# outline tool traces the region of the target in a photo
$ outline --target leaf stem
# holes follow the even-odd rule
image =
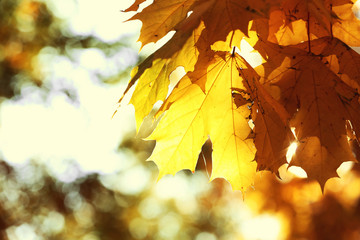
[[[308,43],[308,49],[309,53],[311,53],[311,49],[310,36],[310,12],[308,12],[307,21],[307,27]]]
[[[331,15],[332,11],[332,4],[330,4],[330,31],[331,39],[333,39],[333,34],[332,23],[332,19]]]

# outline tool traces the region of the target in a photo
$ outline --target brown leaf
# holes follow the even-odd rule
[[[268,14],[267,12],[270,6],[265,1],[259,0],[248,0],[244,1],[232,0],[224,0],[220,1],[212,1],[213,3],[203,15],[202,18],[207,29],[212,30],[208,33],[209,43],[212,44],[220,40],[224,41],[228,35],[231,31],[240,30],[244,35],[248,35],[248,25],[251,20],[264,17]],[[233,43],[231,47],[240,43]],[[253,8],[254,4],[258,8]],[[216,29],[215,31],[212,29]]]
[[[255,158],[258,164],[258,170],[268,170],[274,173],[279,177],[278,169],[282,164],[287,163],[286,158],[287,150],[290,145],[295,139],[289,127],[288,123],[290,116],[281,104],[272,97],[259,82],[258,79],[253,77],[255,75],[249,76],[249,71],[239,70],[244,79],[245,85],[251,97],[254,101],[252,108],[252,118],[254,122],[255,144],[257,150]]]
[[[295,130],[299,145],[291,163],[293,165],[302,167],[307,173],[310,179],[316,179],[323,188],[325,183],[329,178],[337,176],[336,170],[344,161],[353,161],[354,159],[349,146],[345,126],[347,115],[342,104],[342,98],[336,90],[334,86],[342,84],[340,79],[333,73],[319,60],[310,56],[305,56],[290,68],[277,84],[281,88],[283,105],[290,107],[289,112],[296,112],[291,121],[291,125]],[[286,104],[289,101],[297,104]],[[293,109],[295,105],[298,109]]]

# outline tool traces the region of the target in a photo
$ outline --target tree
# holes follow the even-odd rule
[[[360,23],[353,11],[355,1],[343,0],[279,0],[275,1],[261,0],[209,0],[155,0],[152,4],[134,15],[130,20],[140,20],[143,24],[139,40],[143,45],[158,41],[171,31],[176,31],[169,41],[135,68],[124,94],[137,82],[130,102],[135,108],[137,130],[158,100],[163,102],[153,118],[160,121],[148,139],[156,140],[156,146],[150,158],[159,166],[159,178],[167,174],[174,174],[183,168],[194,171],[201,148],[209,137],[213,146],[211,179],[226,178],[234,189],[245,190],[253,184],[256,171],[267,170],[278,175],[279,167],[287,163],[286,154],[290,145],[295,142],[298,146],[288,166],[299,166],[305,170],[309,179],[318,181],[323,189],[328,179],[338,176],[336,170],[345,161],[357,161],[353,151],[359,147],[360,115],[359,94],[360,74],[359,69],[360,55],[348,46],[360,46]],[[245,40],[262,56],[263,63],[254,69],[247,61],[246,57],[238,54],[240,43]],[[138,0],[124,12],[137,11],[144,0]],[[186,74],[180,78],[170,74],[181,66]],[[168,85],[173,82],[177,83],[173,90]]]

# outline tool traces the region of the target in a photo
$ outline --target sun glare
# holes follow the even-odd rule
[[[288,163],[290,163],[292,158],[294,155],[298,146],[297,142],[293,142],[288,148],[287,154],[286,155],[286,159]]]
[[[243,224],[241,229],[245,239],[252,240],[274,240],[279,239],[281,232],[281,223],[279,219],[275,216],[274,215],[262,214],[264,215],[259,215],[247,221]],[[261,229],[261,231],[258,230]]]
[[[294,166],[292,166],[288,168],[288,171],[296,176],[300,178],[306,178],[307,176],[306,172],[300,167]],[[290,164],[291,161],[293,156],[295,155],[298,146],[297,142],[292,142],[289,147],[286,155],[286,159],[289,164]]]
[[[307,176],[306,172],[300,167],[294,166],[292,166],[287,169],[289,173],[291,173],[297,177],[302,178],[306,178]],[[295,141],[291,143],[286,154],[286,159],[289,165],[291,162],[292,158],[295,154],[298,146],[298,143]],[[295,137],[296,137],[295,130],[295,128],[291,128],[291,130]]]
[[[262,64],[263,60],[260,54],[256,51],[254,49],[245,39],[242,39],[240,45],[240,52],[239,54],[254,68]]]
[[[295,175],[296,177],[301,178],[307,178],[307,175],[305,171],[300,167],[294,166],[292,166],[288,168],[288,171]]]

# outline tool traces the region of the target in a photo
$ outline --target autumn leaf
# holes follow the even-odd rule
[[[329,178],[337,176],[336,170],[344,161],[353,161],[354,159],[348,143],[345,127],[346,115],[341,103],[341,98],[334,89],[336,84],[340,84],[336,76],[317,61],[310,61],[306,64],[299,66],[301,73],[294,78],[293,83],[293,88],[287,91],[294,91],[290,97],[299,99],[300,106],[291,123],[295,130],[299,144],[298,148],[291,163],[293,165],[301,166],[307,173],[309,178],[318,180],[321,186],[324,187],[325,183]]]
[[[187,14],[193,4],[194,4],[195,0],[157,0],[152,4],[147,7],[142,11],[138,13],[128,20],[133,20],[137,19],[142,21],[143,25],[141,31],[139,39],[142,43],[142,47],[143,46],[151,42],[156,42],[166,35],[166,34],[172,30],[175,30],[175,27],[187,17]]]
[[[347,95],[351,94],[351,98],[357,94],[343,83],[340,78],[331,71],[319,58],[308,53],[295,48],[284,48],[279,50],[280,55],[284,55],[279,59],[284,59],[284,63],[279,67],[283,70],[277,69],[280,74],[268,81],[280,88],[281,94],[281,102],[292,116],[290,126],[295,128],[296,136],[299,142],[299,146],[290,164],[302,167],[307,173],[309,178],[318,180],[322,187],[329,178],[337,176],[336,170],[343,162],[354,160],[349,144],[345,127],[346,120],[354,121],[354,116],[349,115],[343,105],[345,99],[343,91],[337,89],[347,89]]]
[[[253,140],[248,138],[251,130],[248,124],[250,112],[249,103],[239,106],[235,104],[231,89],[245,89],[237,69],[240,65],[245,67],[244,61],[241,57],[219,52],[213,56],[213,60],[208,62],[206,58],[200,60],[196,66],[194,72],[188,73],[179,83],[164,104],[166,110],[156,129],[149,138],[157,141],[154,152],[149,159],[153,160],[159,167],[159,177],[168,174],[174,174],[182,169],[195,170],[196,162],[202,146],[209,136],[213,145],[213,165],[211,179],[222,177],[227,179],[232,185],[234,189],[244,190],[253,184],[253,180],[257,164],[253,162],[255,151]],[[205,92],[199,87],[205,85]]]
[[[170,81],[169,76],[176,68],[180,66],[184,67],[185,72],[192,71],[197,60],[198,52],[194,45],[199,37],[200,33],[203,29],[203,25],[200,25],[197,29],[183,33],[179,32],[166,44],[167,48],[162,48],[150,56],[135,70],[136,72],[132,78],[124,94],[128,91],[133,84],[138,80],[135,90],[130,101],[134,106],[136,110],[135,114],[137,130],[139,129],[143,120],[150,112],[156,102],[160,100],[163,101],[166,97],[168,93],[168,88]],[[183,48],[179,48],[180,45]],[[166,49],[171,49],[170,51]]]
[[[252,108],[252,118],[254,123],[255,143],[257,150],[255,159],[258,164],[257,170],[268,170],[274,173],[279,177],[278,168],[287,162],[286,157],[288,146],[295,140],[288,124],[290,116],[283,106],[270,95],[260,83],[257,78],[249,76],[249,70],[238,69],[241,75],[245,80],[245,85],[251,99],[255,99]]]

